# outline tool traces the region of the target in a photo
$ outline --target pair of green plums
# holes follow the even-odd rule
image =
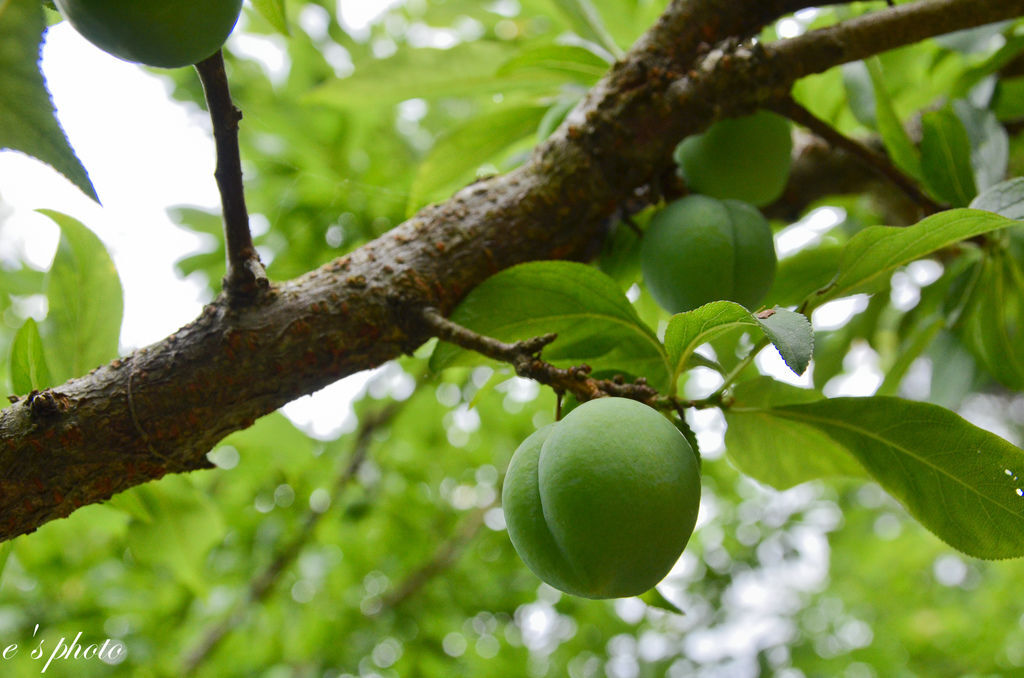
[[[55,0],[55,4],[64,18],[88,40],[105,51],[124,60],[162,68],[174,68],[194,64],[214,54],[223,44],[233,29],[240,14],[243,0],[71,0]]]
[[[523,441],[511,459],[501,495],[509,537],[522,560],[544,582],[564,592],[587,598],[610,598],[640,595],[663,579],[680,556],[696,524],[700,495],[700,474],[695,453],[680,431],[658,411],[634,400],[608,396],[583,403],[559,421],[539,429]]]

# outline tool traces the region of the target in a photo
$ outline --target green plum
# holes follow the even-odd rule
[[[771,112],[760,111],[752,115],[719,121],[702,134],[685,139],[676,149],[675,158],[683,177],[693,191],[721,199],[737,199],[759,206],[773,202],[782,194],[789,176],[792,148],[791,125],[789,121]]]
[[[641,262],[644,281],[655,300],[671,314],[687,311],[712,301],[729,299],[753,311],[768,292],[774,279],[777,262],[771,227],[757,209],[743,202],[717,199],[701,195],[691,195],[669,204],[652,217],[641,246]]]
[[[558,422],[537,430],[518,447],[509,465],[501,495],[510,540],[523,561],[542,580],[561,591],[587,598],[627,597],[641,594],[661,581],[680,556],[695,527],[700,497],[700,474],[695,453],[678,429],[656,410],[634,400],[611,397],[584,402]]]
[[[121,59],[156,67],[173,68],[194,64],[214,54],[223,44],[233,29],[241,12],[242,0],[209,0],[205,2],[190,0],[54,0],[60,12],[78,32],[95,45]]]

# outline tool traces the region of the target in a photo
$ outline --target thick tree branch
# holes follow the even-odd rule
[[[200,317],[166,339],[46,392],[61,407],[37,412],[26,398],[0,412],[0,540],[28,532],[79,507],[169,472],[210,467],[205,455],[221,438],[299,396],[415,349],[430,336],[418,312],[427,305],[447,314],[466,292],[497,271],[523,261],[550,258],[587,259],[600,244],[609,218],[644,185],[665,171],[674,143],[725,116],[743,114],[785,95],[796,78],[944,32],[1024,15],[1024,0],[934,0],[882,10],[842,25],[754,50],[707,51],[707,46],[730,36],[750,36],[768,21],[812,3],[794,0],[768,0],[726,3],[716,0],[672,2],[658,22],[589,94],[555,134],[518,170],[467,187],[443,204],[427,207],[413,218],[351,254],[269,290],[250,306],[231,306],[223,297],[208,306]]]

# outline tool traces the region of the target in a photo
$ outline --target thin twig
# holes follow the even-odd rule
[[[841,133],[790,97],[785,97],[772,106],[773,110],[814,133],[836,148],[842,149],[858,159],[905,194],[927,214],[932,214],[946,209],[921,190],[916,181],[901,170],[885,155]]]
[[[484,516],[491,506],[489,505],[475,510],[466,518],[461,527],[453,536],[438,546],[432,557],[408,576],[397,586],[382,598],[380,606],[373,614],[377,614],[395,607],[412,597],[432,579],[447,570],[456,562],[462,549],[478,532],[484,522]]]
[[[218,50],[215,54],[195,65],[202,83],[212,123],[217,157],[215,176],[222,202],[227,260],[227,269],[223,284],[230,297],[236,299],[250,299],[269,284],[265,271],[252,240],[244,194],[238,137],[238,128],[242,115],[231,99],[222,52]]]
[[[592,368],[587,365],[559,368],[541,359],[539,351],[556,339],[556,334],[549,334],[509,344],[477,333],[444,317],[437,309],[427,307],[421,310],[422,318],[435,335],[441,339],[499,361],[509,363],[518,375],[549,386],[557,393],[570,392],[581,402],[604,396],[626,397],[653,405],[660,394],[642,378],[629,383],[619,379],[595,379],[589,376]]]
[[[258,575],[251,580],[247,594],[235,604],[230,614],[208,628],[198,643],[186,654],[182,664],[182,676],[192,675],[230,632],[244,621],[248,608],[264,600],[271,591],[283,572],[292,564],[306,544],[312,539],[315,528],[327,513],[310,509],[306,512],[300,528],[287,543],[282,546],[273,559]],[[353,450],[347,463],[335,478],[331,495],[336,504],[346,486],[353,480],[366,457],[375,431],[393,418],[402,406],[402,402],[392,402],[386,407],[364,419],[353,443]]]

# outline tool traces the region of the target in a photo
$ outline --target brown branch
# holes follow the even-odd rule
[[[271,287],[249,305],[231,305],[225,295],[206,307],[200,317],[166,339],[52,389],[68,406],[54,414],[35,413],[24,398],[0,412],[0,539],[7,539],[173,470],[209,468],[205,455],[219,440],[287,402],[355,372],[371,368],[417,347],[432,335],[417,310],[430,305],[446,315],[465,293],[495,272],[521,262],[540,259],[589,259],[599,248],[608,222],[620,205],[669,166],[675,142],[703,130],[717,118],[749,112],[786,93],[796,78],[944,32],[1024,15],[1024,0],[928,0],[885,10],[755,50],[743,48],[726,55],[706,50],[726,37],[751,35],[767,22],[812,3],[794,0],[724,3],[719,0],[676,0],[624,58],[618,61],[563,124],[518,170],[470,185],[445,203],[431,206],[371,243],[296,279]],[[130,360],[135,419],[147,434],[150,447],[140,438],[126,398]]]
[[[605,396],[626,397],[653,405],[658,397],[658,392],[647,384],[645,379],[641,378],[631,383],[627,383],[621,379],[595,379],[589,376],[591,369],[588,365],[559,368],[541,359],[540,350],[557,339],[555,334],[549,334],[510,344],[472,331],[446,318],[433,308],[427,307],[420,312],[427,326],[441,339],[499,361],[509,363],[518,375],[549,386],[558,394],[571,393],[581,402]]]
[[[248,609],[264,600],[279,580],[282,573],[293,563],[307,543],[311,541],[315,528],[329,512],[309,509],[306,513],[298,530],[278,551],[270,563],[255,577],[251,580],[246,595],[235,604],[231,612],[218,622],[208,627],[194,647],[186,653],[182,662],[181,676],[193,675],[229,633],[244,621]],[[344,490],[355,477],[367,456],[375,431],[392,420],[402,407],[402,402],[393,402],[380,410],[364,418],[354,440],[352,452],[348,461],[337,474],[331,490],[332,503],[336,505]]]
[[[269,285],[266,274],[252,240],[244,194],[238,137],[238,129],[242,114],[232,103],[222,52],[219,50],[211,56],[194,65],[202,83],[212,123],[217,157],[215,176],[222,202],[227,260],[223,285],[230,298],[240,301],[249,300]]]
[[[876,151],[865,144],[844,135],[832,126],[816,116],[789,96],[769,106],[776,112],[811,131],[834,147],[845,151],[862,162],[869,168],[904,193],[907,197],[921,208],[924,216],[938,212],[949,207],[936,202],[922,190],[916,181],[901,170],[884,154]]]

